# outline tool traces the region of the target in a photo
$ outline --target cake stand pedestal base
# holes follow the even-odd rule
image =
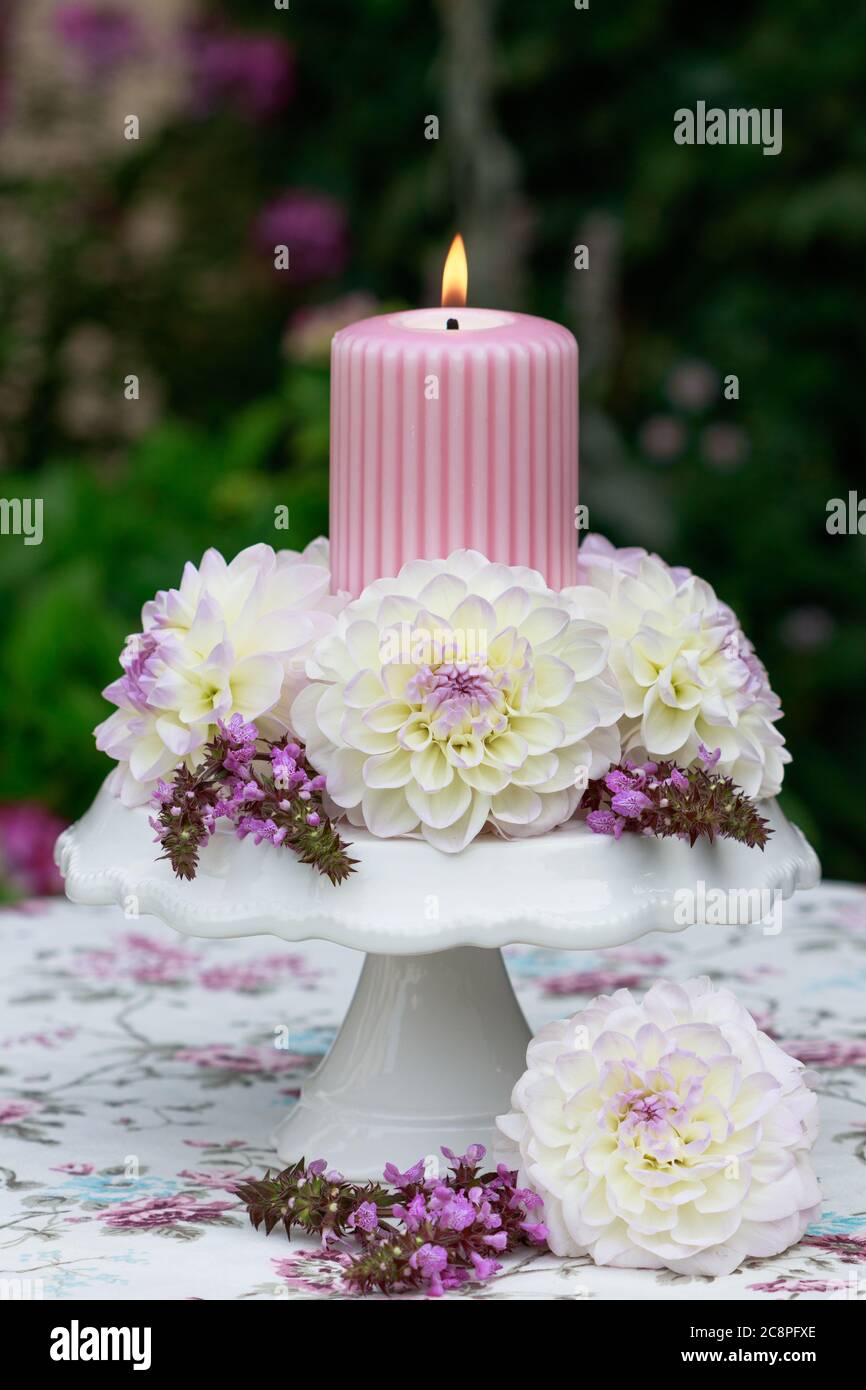
[[[368,955],[344,1022],[327,1056],[309,1079],[295,1108],[278,1128],[273,1140],[283,1161],[321,1158],[353,1180],[380,1176],[386,1159],[404,1170],[423,1156],[439,1156],[443,1144],[462,1154],[472,1142],[483,1142],[490,1152],[496,1139],[495,1116],[509,1110],[512,1085],[524,1070],[530,1032],[513,991],[500,950],[464,946],[426,955]]]

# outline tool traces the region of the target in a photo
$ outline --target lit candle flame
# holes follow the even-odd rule
[[[467,301],[468,279],[468,263],[462,235],[458,234],[453,239],[444,267],[442,282],[442,295],[441,302],[443,307],[464,307]]]

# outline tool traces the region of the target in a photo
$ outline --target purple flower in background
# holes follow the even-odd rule
[[[638,437],[639,446],[650,458],[659,463],[669,463],[684,451],[687,441],[686,431],[681,421],[670,415],[656,415],[651,417],[641,426]]]
[[[713,367],[701,360],[687,360],[678,364],[669,375],[667,383],[667,392],[672,402],[683,409],[692,412],[698,412],[706,408],[717,395],[719,382],[717,373]]]
[[[745,431],[735,425],[718,423],[708,426],[701,434],[699,444],[701,455],[709,466],[715,470],[723,473],[733,471],[744,463],[749,453],[749,439]]]
[[[818,605],[806,605],[790,611],[782,620],[779,628],[781,637],[785,645],[796,651],[809,651],[825,646],[834,634],[836,623],[830,612]]]
[[[143,35],[138,21],[118,7],[104,4],[69,3],[62,6],[55,14],[56,31],[61,39],[76,51],[93,73],[105,71],[140,54],[143,49]]]
[[[289,253],[289,274],[296,283],[339,274],[345,265],[348,252],[348,240],[345,212],[341,204],[327,195],[305,190],[291,190],[282,194],[264,208],[257,218],[254,231],[255,244],[271,258],[277,246],[287,246]]]
[[[205,117],[229,105],[249,121],[265,119],[283,110],[291,98],[294,88],[294,52],[282,38],[261,34],[249,34],[234,30],[197,29],[189,35],[187,43],[192,77],[194,110]]]
[[[63,882],[54,862],[53,853],[55,841],[67,823],[39,804],[25,803],[0,805],[0,879],[11,887],[16,896],[36,897],[63,892]]]

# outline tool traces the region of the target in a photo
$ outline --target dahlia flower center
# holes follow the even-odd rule
[[[456,732],[472,733],[481,737],[505,727],[505,693],[503,689],[503,674],[494,672],[487,664],[476,659],[421,666],[408,684],[407,693],[430,723],[434,736],[446,738]]]
[[[646,1088],[620,1092],[614,1097],[611,1108],[618,1119],[618,1137],[621,1146],[638,1149],[647,1158],[653,1161],[665,1163],[673,1161],[679,1156],[682,1140],[677,1126],[682,1122],[682,1102],[673,1091],[653,1091]]]

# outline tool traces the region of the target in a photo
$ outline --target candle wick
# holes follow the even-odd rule
[[[455,318],[448,318],[446,325],[446,329],[451,330],[455,330],[459,329],[459,321]]]

